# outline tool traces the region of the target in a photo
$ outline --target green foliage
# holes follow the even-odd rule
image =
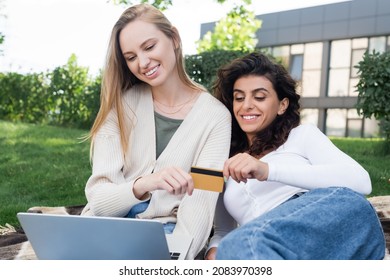
[[[185,61],[186,69],[192,79],[197,82],[205,86],[210,92],[215,79],[218,68],[228,63],[232,60],[245,54],[245,52],[237,50],[236,51],[226,50],[216,50],[214,51],[209,51],[201,53],[197,55],[191,55],[185,57]]]
[[[91,95],[90,89],[92,85],[88,75],[88,68],[79,66],[77,63],[77,58],[73,53],[65,66],[55,68],[53,72],[48,75],[51,81],[49,89],[50,93],[51,93],[49,101],[51,104],[49,114],[50,123],[51,123],[63,126],[78,127],[83,127],[88,123],[88,119],[90,116],[88,104],[85,104],[85,99]]]
[[[4,120],[26,122],[40,124],[48,124],[78,128],[89,128],[93,122],[99,108],[100,98],[101,74],[92,79],[88,74],[88,68],[82,67],[78,65],[76,56],[72,55],[69,59],[66,65],[55,68],[52,72],[44,73],[21,74],[17,73],[0,73],[0,118]]]
[[[111,1],[115,4],[134,5],[140,3],[146,3],[151,5],[157,8],[162,11],[167,10],[171,5],[172,7],[172,0],[134,0],[136,1],[130,0],[113,0]]]
[[[9,74],[0,73],[0,118],[5,120],[20,121],[34,123],[44,122],[47,116],[46,114],[50,104],[45,101],[49,100],[47,79],[46,75],[42,73],[36,73],[23,75],[16,73],[7,73]]]
[[[228,50],[249,52],[254,50],[257,44],[256,32],[261,26],[261,21],[255,18],[255,14],[247,9],[243,6],[236,6],[223,18],[217,23],[213,32],[207,32],[202,39],[197,42],[198,46],[197,50],[199,53],[207,51],[218,50]]]
[[[162,11],[166,10],[171,6],[173,5],[172,0],[111,0],[114,4],[133,5],[140,3],[146,3],[150,4],[159,9]],[[228,0],[215,0],[217,3],[222,4],[226,2]],[[251,2],[251,0],[241,0],[245,3],[249,5]]]
[[[357,68],[361,78],[356,86],[358,94],[358,101],[356,106],[358,113],[363,115],[365,118],[369,118],[373,116],[382,122],[380,124],[382,132],[385,134],[387,140],[390,141],[390,60],[390,52],[379,53],[374,50],[371,54],[367,50],[362,59],[355,68]]]

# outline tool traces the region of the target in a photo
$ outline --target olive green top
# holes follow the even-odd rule
[[[170,140],[176,131],[183,121],[184,120],[178,119],[174,119],[166,117],[161,115],[156,112],[154,112],[155,121],[156,145],[156,159],[158,158],[168,144]]]

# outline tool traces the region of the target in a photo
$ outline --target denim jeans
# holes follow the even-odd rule
[[[333,187],[312,190],[300,196],[285,202],[267,213],[232,231],[221,240],[217,252],[216,259],[269,260],[279,260],[283,259],[304,260],[380,259],[384,259],[385,249],[385,240],[383,231],[375,210],[365,197],[347,188]]]
[[[132,207],[126,217],[129,218],[135,218],[137,214],[144,212],[147,208],[149,204],[149,201],[145,201],[137,204]],[[168,234],[172,233],[174,229],[176,224],[174,223],[167,223],[165,224],[164,225],[164,230],[166,234]]]

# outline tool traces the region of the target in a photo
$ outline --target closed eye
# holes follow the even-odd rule
[[[151,45],[150,45],[145,48],[146,51],[152,50],[155,46],[155,44]]]

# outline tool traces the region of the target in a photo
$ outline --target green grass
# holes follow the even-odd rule
[[[20,211],[24,211],[33,206],[57,206],[86,204],[84,186],[91,172],[91,168],[89,160],[89,141],[82,142],[80,138],[85,135],[87,131],[29,124],[17,124],[0,121],[0,225],[7,223],[14,225],[19,225],[15,214]]]
[[[25,211],[32,206],[61,206],[80,205],[86,203],[84,191],[85,184],[91,172],[91,168],[89,160],[89,142],[81,142],[80,138],[85,135],[88,131],[39,125],[25,124],[17,124],[0,121],[0,225],[10,224],[15,226],[19,226],[16,216],[16,212]],[[390,154],[385,155],[383,148],[384,140],[376,139],[332,138],[330,139],[342,150],[351,156],[364,166],[370,174],[373,185],[373,191],[371,196],[382,195],[390,195],[390,185],[388,181],[390,177]]]
[[[362,165],[368,172],[370,174],[373,190],[370,196],[390,195],[390,158],[389,143],[387,143],[382,139],[354,138],[331,138],[332,141],[336,146],[349,155]]]

